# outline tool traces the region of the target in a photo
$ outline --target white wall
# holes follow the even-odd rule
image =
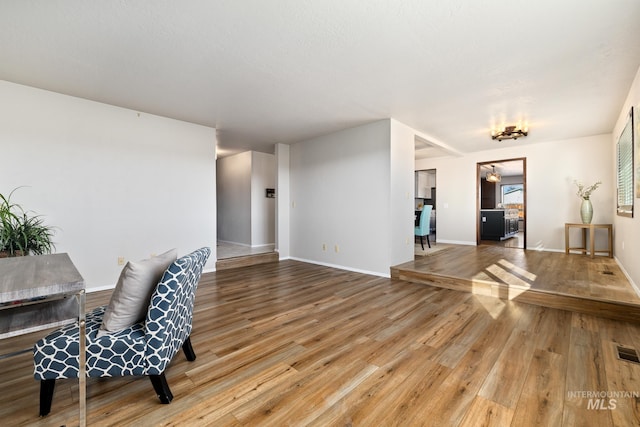
[[[613,216],[614,230],[614,255],[625,272],[636,288],[640,289],[640,265],[638,258],[640,251],[640,198],[634,197],[634,217],[630,218],[615,215],[616,197],[612,201],[611,208],[614,212]],[[636,109],[640,109],[640,69],[639,69],[625,102],[621,109],[619,116],[613,131],[609,147],[612,159],[612,180],[616,186],[616,148],[617,140],[624,127],[630,110],[632,106]],[[635,172],[640,166],[640,152],[638,140],[640,140],[640,121],[635,113],[634,129],[636,142],[634,155],[635,159]],[[636,172],[635,179],[635,188],[637,188],[640,177]]]
[[[276,161],[274,155],[260,152],[252,152],[251,173],[251,246],[263,246],[275,243],[275,198],[266,198],[266,188],[276,189]]]
[[[3,166],[0,190],[4,195],[19,186],[27,186],[14,193],[14,201],[44,216],[47,224],[59,227],[55,236],[56,252],[67,252],[84,278],[88,289],[114,286],[122,267],[116,264],[119,256],[136,261],[175,247],[181,255],[203,246],[210,246],[213,253],[206,268],[215,266],[216,219],[215,198],[215,129],[151,115],[7,82],[0,80],[0,154]]]
[[[220,241],[230,242],[251,246],[251,170],[252,156],[250,151],[217,159],[217,236]]]
[[[390,228],[391,232],[389,244],[389,261],[391,266],[397,265],[413,259],[414,255],[414,231],[415,227],[414,216],[414,205],[415,175],[413,170],[415,154],[415,130],[397,121],[392,119],[391,123],[390,178]]]
[[[610,134],[590,137],[475,152],[458,157],[447,157],[417,160],[415,170],[436,168],[438,180],[437,215],[438,241],[476,245],[476,163],[481,162],[527,157],[527,248],[532,249],[564,251],[564,224],[568,222],[581,222],[579,212],[581,200],[576,194],[574,179],[580,180],[587,184],[600,180],[604,183],[591,197],[594,208],[594,223],[613,223],[614,188],[610,142]],[[496,143],[487,138],[487,145]]]
[[[290,151],[291,209],[290,213],[291,247],[292,258],[389,277],[392,260],[403,258],[395,253],[397,249],[396,239],[406,246],[406,238],[413,235],[411,228],[413,188],[412,161],[400,158],[402,152],[413,158],[413,150],[407,150],[407,141],[398,135],[403,134],[403,125],[394,124],[394,149],[391,142],[392,120],[387,119],[345,130],[292,145]],[[391,207],[392,197],[394,202],[400,198],[407,207],[401,218],[397,218],[396,207]],[[395,178],[391,177],[405,162],[408,166],[402,177]],[[392,224],[396,220],[403,223],[408,222],[409,226],[401,225],[397,231]],[[392,180],[396,187],[391,191]],[[397,207],[398,212],[404,208]]]
[[[285,144],[276,144],[275,150],[276,152],[277,174],[276,193],[276,250],[278,251],[280,259],[286,259],[290,257],[290,207],[291,203],[290,190],[290,146]]]

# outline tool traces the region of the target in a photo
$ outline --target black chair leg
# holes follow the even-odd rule
[[[168,404],[173,400],[173,396],[168,384],[164,373],[158,375],[148,375],[151,381],[155,391],[162,404]],[[194,351],[189,337],[188,336],[183,344],[182,348],[188,361],[193,361],[197,358]]]
[[[172,401],[173,397],[165,377],[164,373],[158,375],[148,375],[153,385],[155,391],[162,404],[168,404]]]
[[[41,380],[40,387],[40,416],[44,416],[48,415],[51,409],[53,394],[55,386],[55,379],[47,379]]]
[[[420,239],[422,250],[424,250],[423,237],[424,236],[420,236]]]
[[[194,361],[196,358],[196,356],[191,343],[190,341],[190,337],[187,337],[182,347],[183,350],[188,361]]]
[[[428,246],[430,249],[431,247],[429,239],[429,235],[426,236],[427,240]],[[424,250],[424,247],[423,248]]]

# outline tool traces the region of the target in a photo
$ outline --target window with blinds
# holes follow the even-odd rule
[[[633,108],[632,108],[625,126],[619,138],[617,145],[617,215],[633,217],[633,154]]]

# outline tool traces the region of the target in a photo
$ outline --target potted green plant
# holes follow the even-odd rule
[[[21,206],[11,201],[11,197],[17,189],[14,189],[7,197],[0,193],[0,257],[9,257],[33,254],[38,255],[50,253],[55,246],[52,241],[54,233],[54,227],[48,226],[44,224],[44,219],[39,215],[35,215],[31,212],[26,210]]]

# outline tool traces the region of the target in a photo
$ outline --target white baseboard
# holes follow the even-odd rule
[[[86,293],[90,293],[108,290],[112,290],[115,289],[116,285],[115,283],[111,285],[106,285],[95,287],[90,287],[85,289]]]
[[[247,247],[251,247],[251,245],[243,243],[237,242],[232,241],[218,240],[218,242],[223,243],[225,243],[240,246]]]
[[[614,257],[614,259],[621,270],[627,279],[638,296],[640,297],[640,290],[638,286],[636,285],[631,277],[625,269],[622,264],[618,259],[617,257]]]
[[[391,278],[390,274],[386,274],[365,270],[339,265],[321,262],[317,261],[294,257],[288,257],[288,259],[318,265],[320,265],[332,268],[360,273],[380,277],[387,278]]]
[[[240,246],[250,248],[257,248],[270,246],[274,245],[275,247],[275,241],[274,243],[270,243],[255,245],[253,245],[242,243],[230,241],[219,240],[218,242],[223,243],[225,243]]]
[[[476,242],[464,241],[450,240],[440,239],[436,239],[435,244],[440,243],[463,245],[476,246]]]

